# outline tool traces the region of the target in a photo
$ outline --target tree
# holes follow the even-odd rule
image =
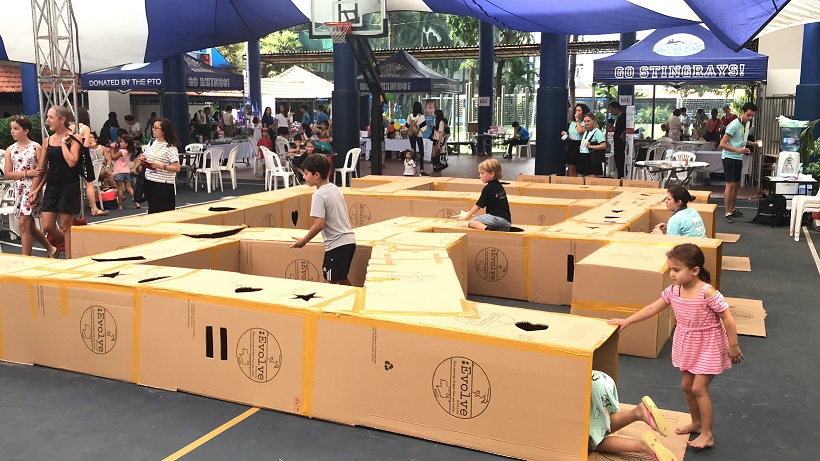
[[[297,52],[303,49],[297,33],[290,29],[286,29],[268,35],[260,39],[260,49],[262,53],[270,53]],[[229,62],[236,67],[239,72],[243,70],[247,69],[246,55],[247,51],[246,42],[241,42],[217,47],[216,48],[225,58]],[[265,65],[262,69],[262,77],[268,77],[284,70],[284,66],[277,66]]]
[[[247,48],[245,42],[240,42],[238,43],[216,47],[217,51],[230,63],[239,71],[245,70],[247,68],[246,61],[246,54]]]

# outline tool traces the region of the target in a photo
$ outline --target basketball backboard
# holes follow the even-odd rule
[[[329,38],[330,34],[325,25],[326,22],[351,22],[351,34],[370,37],[381,37],[385,36],[387,29],[386,0],[311,0],[311,11],[310,34],[311,38]]]

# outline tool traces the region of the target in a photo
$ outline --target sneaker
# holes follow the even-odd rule
[[[424,172],[426,171],[421,171],[420,174],[420,176],[429,176],[428,173]]]
[[[733,223],[734,221],[732,215],[733,214],[727,214],[726,216],[725,214],[724,221],[727,223]]]
[[[732,216],[737,217],[743,217],[743,213],[738,209],[737,208],[732,212]]]

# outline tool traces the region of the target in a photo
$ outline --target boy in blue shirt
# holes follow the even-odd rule
[[[743,106],[740,116],[728,124],[719,146],[722,148],[722,160],[726,184],[725,186],[724,203],[725,213],[724,222],[733,223],[733,216],[741,217],[742,213],[736,208],[736,200],[742,177],[743,155],[751,155],[751,151],[747,145],[754,145],[748,141],[750,123],[758,109],[754,103],[748,102]]]

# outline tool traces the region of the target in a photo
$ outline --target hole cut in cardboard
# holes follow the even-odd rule
[[[262,288],[246,287],[240,287],[235,289],[235,293],[246,293],[262,291]]]
[[[532,323],[525,321],[515,322],[516,327],[525,331],[531,332],[532,331],[540,331],[548,329],[549,327],[548,325]]]
[[[214,212],[221,212],[234,211],[237,209],[233,207],[209,207],[208,210]]]
[[[159,276],[157,277],[149,278],[138,281],[139,284],[152,282],[154,281],[170,278],[170,276]]]

